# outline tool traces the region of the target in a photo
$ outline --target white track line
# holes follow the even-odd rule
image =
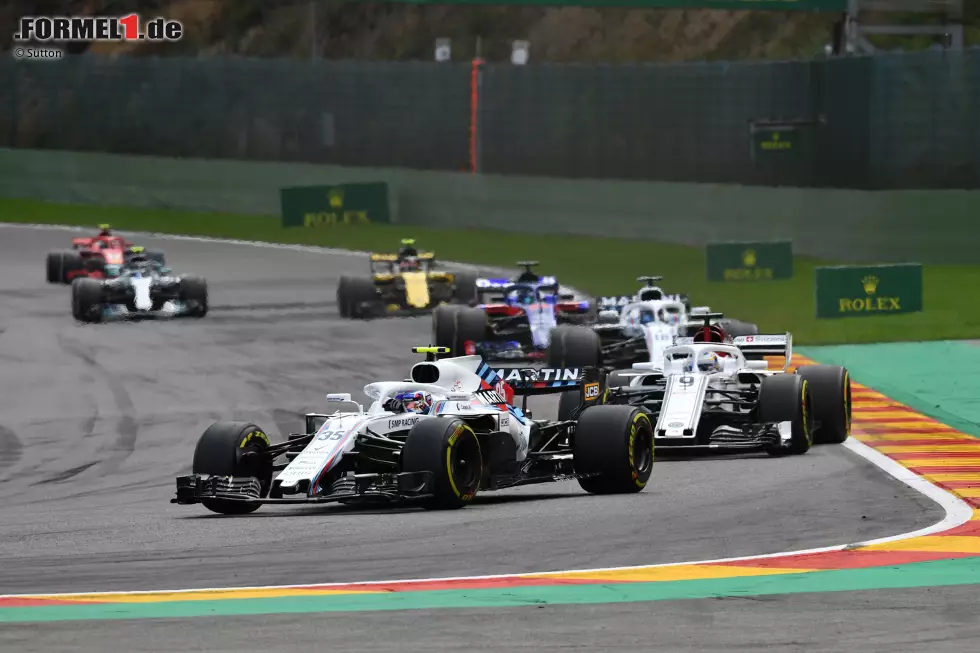
[[[74,597],[97,594],[101,596],[123,596],[271,590],[342,587],[346,588],[456,581],[505,579],[530,576],[559,576],[567,574],[600,573],[718,563],[737,562],[854,549],[935,534],[958,527],[971,519],[974,509],[962,499],[937,486],[870,447],[850,437],[842,446],[865,459],[883,471],[939,504],[945,511],[944,518],[932,526],[888,537],[854,543],[776,553],[717,559],[658,564],[542,572],[523,572],[504,574],[376,581],[318,583],[287,585],[187,589],[177,590],[154,590],[0,595],[0,598],[15,598],[27,596]],[[209,242],[344,255],[362,256],[368,252],[308,246],[142,232],[124,232],[156,238]],[[90,228],[50,225],[32,225],[0,222],[0,227],[19,227],[53,230],[89,231]],[[449,262],[471,268],[479,266]]]

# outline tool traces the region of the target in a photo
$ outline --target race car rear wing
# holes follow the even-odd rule
[[[784,372],[789,369],[792,357],[792,334],[788,332],[783,335],[755,335],[734,337],[732,343],[740,349],[748,360],[761,360],[768,356],[785,356],[785,361],[782,369]]]
[[[517,396],[526,396],[550,394],[557,394],[578,388],[584,383],[592,379],[598,379],[598,369],[590,367],[584,368],[544,368],[516,367],[514,368],[503,368],[494,370],[501,380],[509,385]]]

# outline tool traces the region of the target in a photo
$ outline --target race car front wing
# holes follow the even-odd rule
[[[302,504],[379,499],[392,501],[429,498],[433,496],[432,489],[432,472],[401,472],[386,474],[355,474],[339,479],[328,494],[312,496],[301,494],[290,496],[276,496],[262,497],[260,480],[253,477],[232,477],[191,475],[176,478],[177,492],[171,503],[186,505],[200,503],[207,500],[223,500],[265,504]]]

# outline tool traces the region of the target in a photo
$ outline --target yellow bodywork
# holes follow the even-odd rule
[[[428,307],[430,300],[427,275],[423,272],[405,272],[401,275],[405,285],[406,304],[411,307],[416,308],[424,308]]]

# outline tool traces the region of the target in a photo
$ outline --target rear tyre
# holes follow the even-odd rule
[[[181,279],[180,298],[187,308],[187,316],[200,318],[205,316],[208,311],[208,293],[206,280],[204,278],[195,276],[188,276]]]
[[[53,252],[48,254],[47,265],[47,278],[50,283],[63,283],[68,284],[72,282],[69,278],[69,273],[84,269],[84,263],[78,252],[74,251],[68,251],[64,252]]]
[[[799,367],[797,374],[807,381],[813,401],[813,418],[816,426],[813,435],[814,444],[841,444],[849,437],[851,425],[851,387],[849,373],[844,367],[824,365],[813,365]]]
[[[478,278],[476,274],[471,272],[454,272],[453,291],[453,302],[459,304],[470,306],[478,305],[477,283]]]
[[[547,353],[547,360],[549,367],[558,368],[598,367],[601,363],[601,342],[597,333],[590,328],[581,326],[560,325],[553,330],[551,336]]]
[[[100,256],[93,256],[84,261],[84,270],[90,273],[100,273],[104,276],[106,263],[104,258]]]
[[[72,314],[75,319],[84,323],[97,323],[102,321],[104,314],[104,295],[101,282],[99,280],[82,277],[74,280],[71,287],[72,297]]]
[[[481,309],[472,307],[455,305],[440,305],[435,308],[432,314],[433,337],[436,346],[449,347],[451,356],[465,356],[465,345],[466,341],[481,342],[486,339],[487,331],[486,315]]]
[[[202,475],[241,477],[252,477],[258,480],[261,488],[260,497],[268,496],[273,474],[272,458],[251,456],[245,457],[246,453],[259,452],[268,448],[271,443],[264,431],[254,424],[243,422],[215,422],[201,436],[194,452],[192,473]],[[237,515],[254,512],[262,504],[255,502],[212,499],[202,502],[205,508],[220,514]]]
[[[65,253],[61,252],[52,252],[47,254],[46,263],[46,278],[48,283],[53,283],[57,284],[64,283],[65,278],[64,271],[64,261]]]
[[[580,392],[576,390],[574,391],[568,391],[561,393],[559,397],[557,417],[558,421],[564,421],[573,419],[582,404],[582,397]]]
[[[774,445],[767,448],[769,455],[800,455],[806,453],[812,445],[814,419],[810,389],[806,379],[796,374],[778,374],[764,379],[760,389],[758,408],[758,421],[764,423],[775,423],[788,421],[791,425],[791,438],[788,446]]]
[[[617,370],[608,374],[606,382],[606,388],[629,387],[634,376],[626,376],[633,370]]]
[[[470,503],[478,492],[483,472],[482,452],[479,441],[474,431],[460,419],[431,418],[419,421],[410,431],[401,454],[402,472],[432,472],[432,489],[433,497],[424,501],[422,505],[428,509],[459,509]]]
[[[578,479],[580,486],[587,492],[594,494],[614,494],[639,492],[645,487],[651,475],[654,458],[653,425],[648,415],[636,407],[617,405],[600,405],[588,407],[580,414],[573,437],[573,459],[576,473],[590,475]]]
[[[343,274],[339,280],[336,292],[336,299],[338,307],[338,311],[341,317],[346,318],[350,318],[349,292],[347,287],[351,278]]]
[[[737,320],[731,320],[721,325],[731,337],[738,337],[754,335],[759,335],[759,329],[756,324],[748,323]]]
[[[338,304],[344,306],[347,313],[346,317],[364,319],[370,317],[383,308],[380,304],[377,290],[372,279],[360,277],[346,277],[346,281],[338,286]]]

